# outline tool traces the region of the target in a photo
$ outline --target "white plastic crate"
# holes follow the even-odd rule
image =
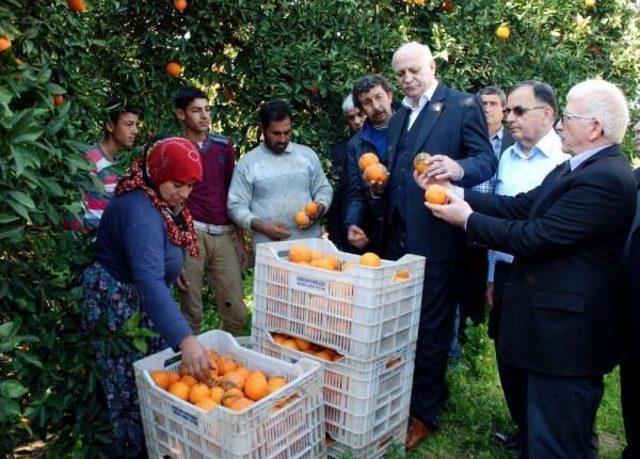
[[[150,458],[202,459],[206,458],[245,459],[279,458],[317,458],[326,456],[324,420],[321,391],[322,375],[320,364],[309,359],[305,359],[293,364],[272,358],[242,347],[228,333],[216,330],[202,334],[198,338],[205,348],[211,348],[220,354],[232,356],[234,360],[251,369],[259,369],[267,374],[284,376],[288,382],[282,389],[256,402],[246,409],[235,412],[219,406],[207,412],[178,398],[155,385],[148,372],[161,369],[171,371],[179,368],[180,356],[169,349],[137,361],[134,365],[136,379],[148,453]],[[276,405],[285,400],[289,402],[282,409]]]
[[[425,257],[406,255],[397,261],[382,260],[382,266],[375,269],[357,264],[360,256],[338,251],[332,242],[319,239],[308,239],[258,244],[254,277],[253,318],[254,326],[300,337],[358,359],[370,360],[394,351],[417,339],[424,274]],[[349,262],[354,264],[344,272],[323,270],[287,261],[290,247],[298,244],[337,257],[342,266]],[[398,278],[397,273],[408,273],[408,278]]]
[[[274,357],[291,362],[307,357],[315,359],[322,364],[324,371],[324,383],[323,394],[325,409],[326,430],[334,439],[351,447],[360,448],[370,443],[372,439],[387,432],[400,422],[408,419],[415,357],[415,342],[396,352],[372,361],[363,361],[347,357],[334,362],[329,362],[304,353],[286,348],[275,343],[268,333],[254,328],[252,336],[254,349]]]
[[[354,448],[338,442],[329,445],[328,450],[328,457],[332,459],[378,459],[382,458],[393,448],[398,448],[400,452],[399,457],[404,457],[404,446],[408,424],[408,420],[404,420],[388,432],[381,435],[366,446],[359,448]]]

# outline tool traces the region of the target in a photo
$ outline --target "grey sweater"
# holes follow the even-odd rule
[[[309,229],[299,229],[293,217],[308,203],[314,201],[323,205],[327,211],[332,201],[332,188],[322,170],[319,158],[313,150],[306,146],[290,142],[284,153],[278,154],[271,152],[263,143],[240,158],[235,168],[228,195],[227,208],[231,219],[238,225],[251,231],[251,222],[255,217],[266,222],[283,222],[291,235],[289,239],[315,238],[322,234],[318,219]],[[257,243],[271,241],[264,235],[253,231],[252,243],[254,248]]]

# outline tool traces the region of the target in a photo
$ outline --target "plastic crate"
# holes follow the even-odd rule
[[[272,330],[300,337],[358,359],[370,360],[392,352],[417,339],[424,274],[425,257],[406,255],[397,261],[382,260],[382,266],[377,268],[368,267],[357,264],[360,256],[338,251],[332,242],[318,239],[307,240],[264,243],[257,245],[256,266],[254,273],[253,325],[259,328]],[[287,261],[289,248],[298,243],[338,258],[342,267],[347,263],[356,263],[343,272],[323,270]],[[409,278],[397,277],[398,273],[407,273]]]
[[[174,370],[179,366],[180,356],[169,349],[137,361],[134,366],[147,447],[150,458],[170,457],[183,459],[224,458],[234,459],[291,458],[316,458],[326,456],[324,419],[321,391],[322,378],[321,365],[307,358],[294,364],[281,361],[242,347],[228,333],[216,330],[202,334],[198,338],[204,347],[213,349],[220,354],[229,355],[248,368],[258,369],[268,374],[284,375],[288,382],[286,386],[264,398],[242,411],[234,412],[222,407],[217,407],[207,412],[188,403],[157,387],[151,379],[149,372],[157,369]],[[285,400],[289,402],[283,407],[275,406]]]
[[[254,349],[287,362],[295,362],[302,358],[312,358],[321,363],[324,370],[324,381],[323,394],[325,409],[326,430],[335,440],[355,448],[363,447],[371,442],[374,438],[387,432],[399,423],[408,419],[415,357],[415,342],[394,353],[372,361],[363,361],[345,356],[336,362],[329,362],[301,352],[283,347],[274,342],[269,333],[254,328],[252,337]]]
[[[383,458],[391,448],[398,448],[402,453],[404,450],[404,446],[408,424],[408,420],[405,420],[387,432],[381,435],[366,446],[359,448],[354,448],[338,442],[333,443],[328,446],[328,457],[334,459],[376,459]],[[405,455],[399,455],[401,458]]]

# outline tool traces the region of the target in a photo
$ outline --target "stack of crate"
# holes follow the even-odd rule
[[[373,458],[382,456],[392,444],[404,442],[409,410],[425,263],[424,257],[407,255],[395,262],[383,260],[381,266],[375,268],[359,265],[357,255],[339,252],[331,242],[317,239],[260,244],[257,251],[254,286],[252,339],[254,350],[293,363],[305,356],[322,363],[324,371],[323,393],[329,457]],[[288,261],[289,248],[299,244],[337,258],[345,271],[324,270]],[[317,357],[309,350],[305,352],[280,345],[274,338],[280,334],[299,338],[331,351],[332,361]]]

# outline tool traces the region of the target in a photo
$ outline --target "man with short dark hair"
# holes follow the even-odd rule
[[[273,100],[264,104],[260,110],[260,128],[264,140],[261,144],[241,157],[234,172],[228,199],[228,212],[237,225],[252,231],[253,248],[260,242],[275,241],[289,238],[296,239],[321,237],[319,218],[330,206],[333,192],[330,184],[323,172],[318,156],[311,148],[290,141],[292,130],[292,115],[289,106],[282,100]],[[300,228],[295,221],[295,215],[312,202],[316,203],[319,210],[317,214],[309,216],[309,223]]]
[[[344,227],[344,219],[346,214],[347,200],[348,181],[347,160],[347,145],[352,135],[358,132],[362,129],[366,116],[360,108],[355,107],[351,93],[343,99],[342,110],[346,122],[349,138],[330,147],[331,163],[331,175],[335,185],[332,203],[327,215],[327,230],[329,235],[329,239],[342,251],[351,251],[348,243],[346,230]]]
[[[220,134],[209,132],[210,121],[210,103],[207,95],[196,87],[186,87],[179,90],[175,97],[175,116],[183,124],[183,137],[192,142],[199,150],[203,167],[203,180],[195,185],[187,201],[187,205],[193,217],[199,245],[200,258],[186,256],[183,273],[186,285],[180,293],[182,310],[195,335],[199,333],[203,318],[202,288],[205,275],[211,280],[221,321],[221,329],[237,335],[242,332],[247,315],[247,310],[243,297],[242,266],[247,259],[242,229],[233,225],[227,212],[227,195],[235,164],[235,153],[231,139]]]
[[[535,458],[578,458],[597,457],[592,438],[594,422],[603,394],[603,375],[613,369],[620,360],[624,338],[623,330],[624,290],[623,252],[636,207],[636,183],[628,161],[620,147],[630,117],[624,94],[613,84],[600,80],[588,80],[577,84],[568,93],[565,109],[556,125],[564,151],[571,158],[553,169],[538,187],[514,197],[485,194],[464,190],[446,183],[449,202],[444,205],[425,204],[435,216],[464,230],[471,240],[512,253],[515,257],[504,296],[506,307],[502,310],[498,351],[506,363],[522,369],[526,375],[526,448],[521,456]],[[525,103],[510,96],[507,107],[512,133],[522,138],[517,141],[527,148],[532,130],[515,120],[526,115],[544,117],[551,104],[546,87],[526,85],[519,88],[533,90],[538,103]],[[417,177],[419,184],[424,187],[429,182],[423,177]]]
[[[362,110],[367,117],[361,130],[352,137],[347,146],[347,163],[349,182],[347,193],[347,207],[345,215],[344,224],[347,230],[347,238],[350,244],[357,249],[367,251],[380,252],[380,248],[382,225],[382,204],[379,194],[370,191],[363,179],[363,173],[359,168],[359,159],[364,153],[371,152],[376,154],[383,165],[387,165],[388,157],[387,146],[388,148],[387,129],[391,118],[394,112],[393,107],[393,88],[386,78],[376,75],[366,75],[355,83],[352,90],[355,105]]]
[[[85,210],[83,220],[85,231],[90,232],[97,230],[103,213],[111,199],[120,175],[114,170],[117,163],[117,155],[123,149],[132,147],[138,134],[138,123],[141,112],[139,108],[129,105],[124,105],[113,98],[107,104],[108,114],[103,126],[104,132],[102,140],[85,152],[84,156],[86,160],[92,163],[93,167],[91,172],[103,185],[103,190],[93,189],[86,191],[83,199]]]

